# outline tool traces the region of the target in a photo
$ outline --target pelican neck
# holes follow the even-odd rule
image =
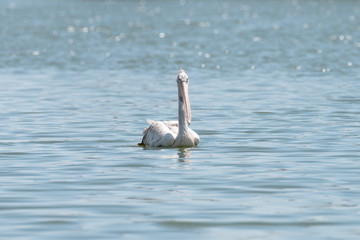
[[[178,115],[179,133],[181,133],[186,132],[188,128],[187,121],[186,122],[185,107],[186,109],[185,103],[182,97],[179,88],[178,101]]]

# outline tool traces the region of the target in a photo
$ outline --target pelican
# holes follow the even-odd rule
[[[197,133],[190,129],[188,125],[190,125],[191,121],[191,111],[188,93],[188,88],[189,80],[187,75],[183,69],[180,69],[176,80],[178,87],[178,121],[160,121],[146,120],[151,125],[144,129],[142,141],[139,145],[151,147],[193,147],[199,144],[200,139]]]

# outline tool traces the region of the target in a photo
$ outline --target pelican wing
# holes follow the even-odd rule
[[[150,147],[168,147],[172,146],[177,135],[178,131],[178,125],[176,121],[159,121],[147,120],[147,121],[150,125],[149,127],[144,130],[143,135],[142,143],[140,143]]]
[[[163,121],[163,122],[171,131],[175,133],[176,137],[178,134],[178,129],[179,129],[178,125],[178,121]]]

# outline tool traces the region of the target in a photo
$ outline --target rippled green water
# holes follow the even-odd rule
[[[356,1],[162,1],[4,0],[0,5],[0,223],[0,237],[6,239],[309,239],[358,239],[360,235],[360,137],[359,57],[360,49],[360,4]],[[193,117],[192,127],[201,137],[200,146],[189,149],[146,149],[137,146],[147,118],[158,120],[175,120],[177,116],[176,75],[179,67],[184,67],[190,78],[190,97]]]

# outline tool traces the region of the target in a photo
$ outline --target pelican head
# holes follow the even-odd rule
[[[179,102],[182,107],[181,110],[184,111],[185,117],[188,124],[190,125],[191,121],[191,111],[188,93],[188,86],[189,80],[187,75],[183,69],[180,69],[180,70],[177,77],[178,90],[179,98]]]

